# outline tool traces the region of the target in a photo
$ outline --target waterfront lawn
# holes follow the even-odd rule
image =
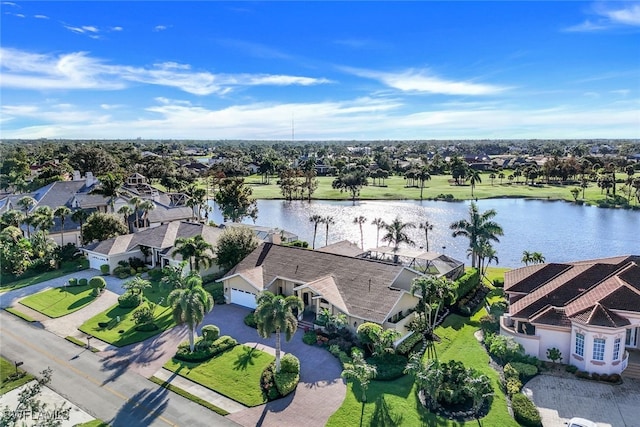
[[[116,304],[105,311],[91,318],[78,328],[79,330],[110,344],[120,347],[139,342],[156,335],[176,325],[173,319],[171,309],[166,302],[169,291],[161,290],[157,283],[152,283],[152,287],[144,290],[144,295],[147,299],[157,304],[155,311],[156,318],[155,323],[159,328],[152,331],[136,331],[132,313],[147,304],[146,301],[136,308],[121,308]],[[100,323],[109,325],[101,328]],[[120,318],[119,322],[116,320]]]
[[[96,297],[93,294],[93,288],[88,285],[84,286],[62,287],[46,290],[27,297],[20,301],[21,304],[52,318],[60,317],[69,314],[82,308],[94,301]]]
[[[59,269],[55,270],[38,273],[30,272],[29,271],[22,275],[17,277],[3,274],[0,278],[0,293],[22,288],[70,274],[88,268],[88,261],[84,258],[76,261],[63,262]]]
[[[15,365],[10,361],[0,356],[0,395],[8,392],[34,379],[35,378],[18,367],[18,372],[25,374],[18,379],[12,380],[9,379],[10,376],[16,373]]]
[[[254,348],[244,345],[238,345],[207,361],[199,363],[192,363],[172,359],[165,364],[165,368],[179,375],[232,399],[249,407],[257,406],[266,403],[260,384],[260,380],[262,373],[275,358],[269,354]]]
[[[359,425],[387,425],[408,426],[421,425],[454,426],[477,426],[478,422],[474,420],[466,422],[451,421],[428,412],[419,402],[412,376],[405,376],[397,380],[387,382],[373,381],[367,392],[368,402],[362,405],[359,387],[349,383],[345,400],[340,408],[329,419],[328,426]],[[505,396],[500,387],[498,373],[488,365],[489,357],[473,334],[479,329],[478,321],[487,312],[482,308],[470,319],[455,315],[448,316],[444,323],[435,330],[442,342],[436,344],[438,359],[444,362],[453,359],[461,361],[468,367],[472,367],[491,378],[495,393],[489,414],[481,420],[482,425],[515,427],[519,425],[508,413]]]

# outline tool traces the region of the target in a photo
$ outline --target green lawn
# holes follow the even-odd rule
[[[267,403],[260,386],[261,375],[264,370],[275,358],[267,353],[244,345],[239,345],[207,361],[200,363],[192,363],[184,362],[173,359],[166,363],[164,367],[180,375],[245,405],[251,407]]]
[[[373,381],[367,393],[368,401],[363,407],[359,399],[360,389],[349,382],[346,398],[341,407],[329,418],[328,426],[360,425],[362,413],[362,426],[378,426],[383,425],[406,426],[426,425],[431,426],[479,426],[476,421],[463,422],[451,421],[430,413],[420,405],[412,378],[408,375],[397,380],[388,382]],[[453,359],[462,361],[466,366],[475,368],[491,378],[495,393],[489,414],[481,420],[483,426],[519,426],[508,413],[505,396],[500,389],[498,373],[488,365],[489,357],[473,334],[478,328],[477,322],[486,312],[482,308],[470,320],[456,315],[450,315],[436,331],[442,339],[436,346],[438,356],[441,361],[447,361]]]
[[[60,287],[43,291],[25,298],[20,301],[21,304],[52,318],[62,317],[80,309],[93,302],[96,298],[92,295],[93,289],[87,285],[86,286]]]
[[[88,261],[83,258],[80,260],[63,263],[60,269],[38,273],[27,272],[23,276],[15,277],[11,275],[4,275],[0,276],[0,293],[1,293],[25,287],[70,274],[74,273],[80,270],[88,268]]]
[[[139,342],[156,335],[176,325],[172,317],[172,313],[166,302],[169,291],[161,290],[157,283],[153,283],[151,288],[146,289],[144,292],[145,297],[155,303],[159,303],[155,310],[157,330],[143,332],[135,330],[135,324],[132,315],[134,311],[143,306],[146,302],[135,308],[121,308],[116,304],[105,311],[93,317],[80,326],[78,330],[95,337],[110,344],[120,347]],[[100,328],[99,323],[106,323],[110,326]],[[117,317],[121,319],[117,323]]]
[[[8,381],[8,377],[16,372],[14,363],[0,356],[0,395],[12,390],[34,379],[34,377],[28,373],[24,376],[16,380],[12,381]],[[23,369],[18,368],[18,372],[24,373]]]

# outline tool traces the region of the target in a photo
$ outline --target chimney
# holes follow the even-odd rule
[[[96,181],[94,177],[92,172],[88,171],[87,173],[86,171],[86,178],[85,176],[86,181],[85,185],[87,188],[92,186]]]
[[[72,175],[73,177],[73,181],[80,181],[81,179],[80,171],[76,170],[74,170]]]

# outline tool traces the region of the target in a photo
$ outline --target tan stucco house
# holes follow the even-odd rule
[[[640,275],[640,256],[622,256],[609,258],[565,263],[551,263],[534,265],[509,271],[505,275],[505,291],[509,299],[509,311],[501,319],[501,334],[511,336],[525,348],[526,353],[547,361],[547,349],[555,347],[562,352],[562,362],[577,366],[580,370],[597,373],[620,374],[630,365],[629,371],[640,372]]]
[[[275,294],[299,296],[304,303],[306,313],[318,313],[325,308],[333,314],[344,313],[347,317],[349,327],[355,329],[364,322],[375,322],[387,328],[397,329],[403,337],[409,333],[405,326],[414,318],[413,310],[419,300],[409,292],[413,278],[420,277],[421,273],[400,265],[338,254],[278,245],[270,243],[263,243],[221,279],[228,302],[255,309],[257,293],[267,290]]]

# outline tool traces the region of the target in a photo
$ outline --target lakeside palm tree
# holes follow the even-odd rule
[[[379,245],[380,239],[380,230],[386,226],[385,222],[380,217],[374,219],[371,223],[376,226],[377,231],[376,240],[376,247],[380,246]]]
[[[452,236],[457,237],[461,236],[469,239],[469,249],[471,250],[472,266],[474,269],[477,265],[479,260],[478,254],[479,250],[479,244],[483,241],[492,241],[499,242],[498,236],[502,236],[504,233],[501,226],[492,220],[498,213],[493,209],[480,213],[476,204],[471,202],[469,210],[469,219],[462,219],[451,224],[449,228],[453,230]]]
[[[410,292],[414,297],[417,293],[421,299],[416,308],[424,318],[426,327],[424,334],[426,339],[433,341],[433,332],[436,326],[439,312],[447,301],[453,301],[455,297],[455,284],[446,278],[431,276],[423,276],[413,280],[411,284]]]
[[[419,224],[419,228],[424,230],[425,232],[425,238],[426,246],[425,248],[428,253],[429,249],[429,244],[428,233],[433,229],[433,225],[427,220],[424,221]]]
[[[256,299],[257,307],[254,314],[257,325],[258,333],[264,338],[269,338],[274,332],[276,341],[275,346],[276,368],[276,372],[280,372],[281,346],[281,333],[284,332],[286,341],[290,341],[297,329],[298,322],[293,310],[302,311],[304,308],[304,302],[297,296],[289,296],[275,295],[267,290],[259,294]]]
[[[353,222],[354,224],[358,224],[361,236],[361,249],[364,250],[363,230],[362,225],[366,222],[367,218],[361,215],[357,217],[355,217]]]
[[[406,231],[406,229],[415,228],[414,223],[405,223],[400,220],[398,216],[390,223],[385,225],[386,234],[383,236],[382,240],[389,243],[393,248],[394,256],[394,263],[398,263],[398,257],[397,253],[401,244],[405,243],[412,246],[416,244],[414,242],[409,236]]]
[[[478,170],[474,169],[468,169],[466,178],[470,181],[471,189],[471,195],[473,198],[474,194],[474,190],[477,183],[481,183],[482,182],[481,178],[480,173]]]
[[[315,214],[310,217],[308,220],[314,224],[314,229],[312,245],[312,249],[315,249],[315,242],[317,234],[317,229],[319,224],[323,222],[323,217],[319,215]]]
[[[526,250],[524,250],[523,253],[521,260],[525,265],[526,267],[532,260],[532,253]]]
[[[173,290],[168,296],[167,302],[171,308],[174,321],[178,324],[187,324],[189,331],[189,337],[190,351],[194,352],[194,344],[197,326],[203,321],[205,315],[213,309],[214,303],[212,296],[202,286],[202,279],[197,275],[189,275],[184,280],[184,286]]]
[[[61,227],[61,246],[64,246],[64,228],[66,219],[71,213],[71,209],[66,206],[60,206],[55,209],[53,213],[54,217],[56,217],[60,219]]]
[[[429,170],[427,166],[424,166],[417,172],[416,177],[420,184],[420,200],[423,200],[423,192],[425,184],[426,181],[431,180],[431,175],[429,174]]]
[[[326,228],[325,242],[325,246],[329,245],[328,244],[329,229],[330,225],[334,225],[336,223],[334,217],[330,216],[326,216],[322,218],[322,222],[325,224]]]
[[[211,253],[214,247],[209,243],[200,234],[189,238],[183,237],[176,238],[174,249],[172,256],[179,254],[182,256],[183,260],[188,260],[191,272],[198,272],[201,267],[208,268],[213,264],[213,257]]]

